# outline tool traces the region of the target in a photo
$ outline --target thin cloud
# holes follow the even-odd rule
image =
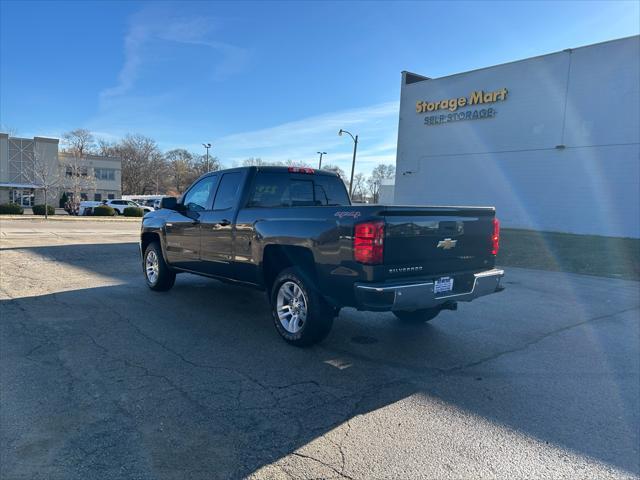
[[[313,163],[317,160],[315,152],[321,149],[328,152],[324,162],[338,165],[344,168],[350,168],[353,144],[349,137],[337,135],[339,129],[346,129],[359,136],[358,164],[368,171],[378,163],[395,163],[397,134],[398,102],[387,102],[366,107],[318,115],[258,130],[233,134],[213,140],[215,154],[228,165],[236,164],[249,157],[259,157],[267,161],[283,161],[289,159]],[[198,151],[200,145],[193,145],[193,150]]]
[[[203,46],[211,49],[220,55],[221,59],[217,64],[213,66],[212,77],[218,79],[240,71],[246,66],[248,58],[248,50],[240,47],[210,39],[216,23],[215,19],[207,17],[181,17],[174,12],[167,9],[151,9],[147,8],[136,14],[131,18],[129,28],[124,41],[124,63],[118,75],[117,84],[100,92],[100,97],[102,101],[123,95],[131,91],[134,87],[145,61],[144,51],[147,46],[155,41],[165,41],[174,42],[179,44]]]

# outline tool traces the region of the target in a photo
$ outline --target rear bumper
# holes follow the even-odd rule
[[[438,294],[434,293],[434,279],[411,283],[388,283],[372,284],[356,283],[354,287],[357,305],[359,309],[376,311],[401,310],[413,310],[425,308],[432,308],[450,302],[462,301],[469,302],[476,298],[498,292],[504,289],[500,285],[501,278],[505,275],[503,269],[493,269],[473,274],[473,281],[468,291],[458,292],[450,292]]]

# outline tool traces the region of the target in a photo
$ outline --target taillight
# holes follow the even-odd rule
[[[355,232],[353,245],[354,249],[354,259],[358,262],[371,265],[376,264],[381,264],[383,261],[384,235],[384,221],[377,221],[375,222],[368,222],[360,223],[355,225]]]
[[[497,255],[499,250],[500,236],[500,224],[498,219],[494,218],[493,221],[492,247],[492,255]]]
[[[303,167],[289,167],[288,170],[289,173],[295,173],[310,174],[314,174],[315,170],[313,168]]]

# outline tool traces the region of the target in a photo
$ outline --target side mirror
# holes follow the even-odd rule
[[[176,197],[165,197],[160,200],[160,208],[163,209],[178,210],[178,201]]]

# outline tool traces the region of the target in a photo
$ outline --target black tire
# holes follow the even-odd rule
[[[118,209],[114,208],[113,211],[114,209],[114,216],[116,216],[120,215],[120,213]]]
[[[416,324],[428,322],[436,317],[440,313],[441,309],[437,308],[429,308],[427,309],[421,309],[413,311],[393,311],[394,315],[400,320],[406,323]]]
[[[166,291],[172,288],[175,282],[176,275],[165,262],[160,245],[157,241],[150,243],[146,248],[143,256],[142,263],[143,271],[147,285],[151,289],[155,291]],[[157,260],[157,276],[153,277],[148,270],[148,265],[147,261],[150,255],[154,255]]]
[[[294,346],[308,346],[322,341],[329,333],[332,327],[336,309],[331,308],[314,287],[308,276],[298,269],[294,268],[286,268],[276,277],[271,290],[270,300],[272,311],[272,315],[276,329],[283,339]],[[298,298],[303,298],[306,304],[306,317],[302,323],[300,329],[294,333],[286,329],[278,314],[278,296],[282,286],[291,282],[298,286],[302,293]]]

